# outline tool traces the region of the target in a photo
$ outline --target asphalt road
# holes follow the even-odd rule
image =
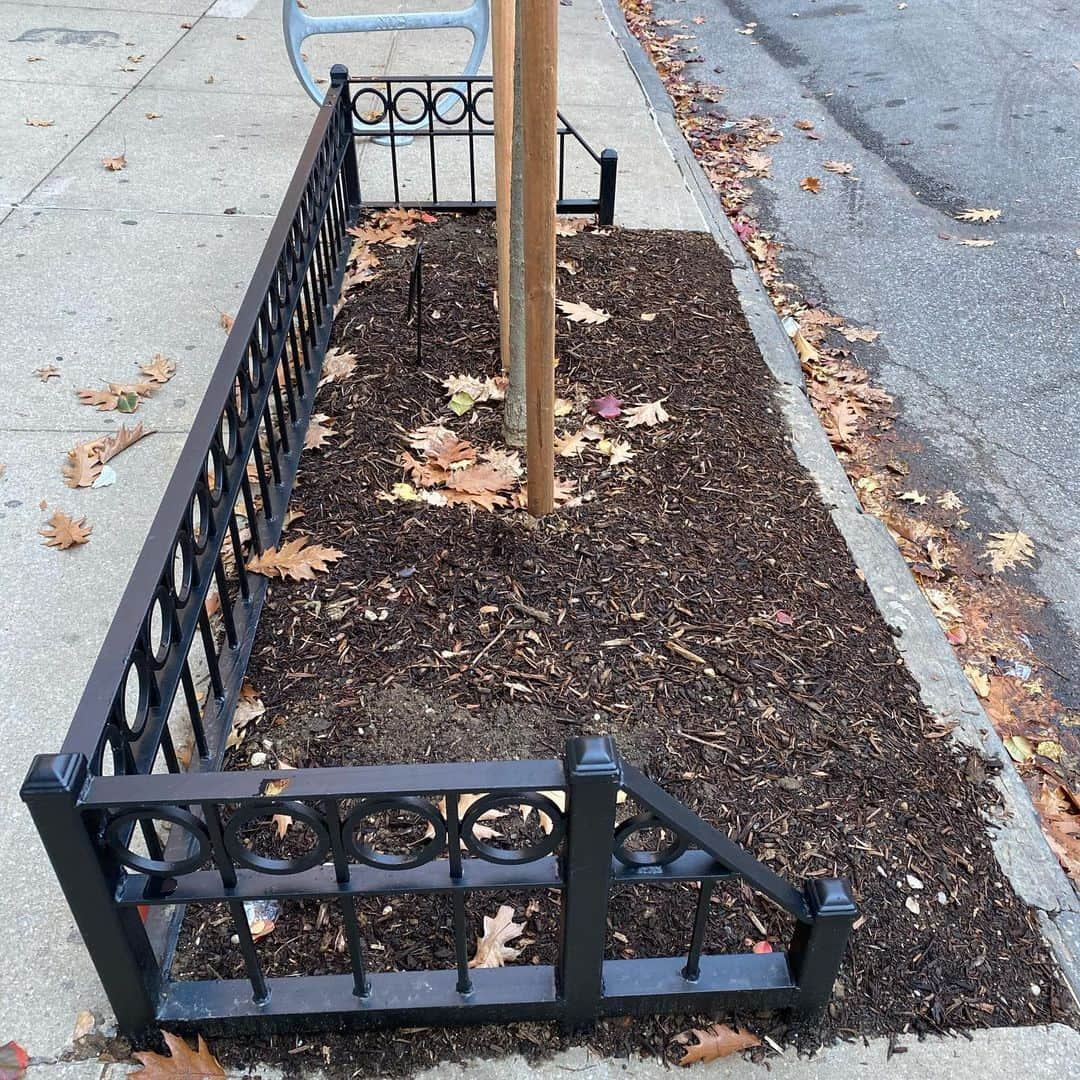
[[[977,533],[1020,528],[1034,538],[1039,556],[1030,585],[1051,602],[1048,633],[1036,641],[1040,652],[1067,679],[1054,687],[1075,708],[1080,708],[1080,66],[1080,5],[1074,0],[867,0],[858,4],[801,0],[654,0],[656,16],[685,21],[667,32],[693,33],[702,63],[689,65],[687,75],[727,86],[723,106],[731,117],[770,116],[786,136],[772,147],[772,180],[756,180],[755,215],[785,244],[784,276],[802,286],[804,294],[851,320],[883,331],[876,344],[856,347],[859,359],[901,403],[905,434],[923,447],[917,467],[930,490],[955,489],[964,499]],[[1001,208],[1001,220],[991,225],[963,225],[953,215],[965,206]],[[825,158],[854,162],[857,184],[822,170]],[[824,178],[824,191],[817,197],[799,189],[798,181],[808,174]],[[796,118],[812,119],[822,137],[813,142],[792,126]],[[992,237],[995,246],[972,248],[958,245],[960,237]]]

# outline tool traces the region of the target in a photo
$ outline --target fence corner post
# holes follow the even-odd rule
[[[618,159],[618,154],[616,150],[609,148],[602,150],[600,157],[600,186],[598,212],[598,225],[603,226],[609,226],[613,224],[614,220]]]
[[[586,1028],[596,1021],[602,996],[602,973],[606,933],[616,801],[622,775],[613,739],[606,736],[584,736],[567,740],[565,764],[568,791],[567,848],[564,864],[560,950],[557,971],[558,989],[563,1009],[561,1021],[564,1029],[571,1032]]]
[[[350,219],[360,205],[361,199],[356,147],[354,136],[352,105],[348,81],[349,73],[346,65],[336,64],[331,67],[331,87],[341,87],[341,107],[347,130],[348,145],[346,149],[342,166],[349,206]]]
[[[19,793],[30,812],[64,894],[122,1030],[130,1035],[151,1026],[155,1018],[155,1002],[160,981],[160,969],[136,907],[119,907],[115,902],[113,889],[77,801],[86,781],[89,763],[83,754],[36,755]]]
[[[805,887],[805,896],[813,922],[798,924],[788,955],[792,971],[799,988],[796,1010],[800,1012],[813,1012],[822,1009],[829,1001],[853,924],[859,913],[846,881],[842,879],[819,878],[808,881]]]

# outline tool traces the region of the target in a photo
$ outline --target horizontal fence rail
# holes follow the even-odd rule
[[[494,132],[493,81],[490,75],[367,77],[349,79],[355,135],[385,144],[390,172],[389,183],[392,196],[385,199],[365,197],[365,205],[374,208],[400,206],[449,211],[495,208],[494,198],[481,196],[482,189],[494,190],[492,139]],[[613,224],[618,161],[616,150],[595,151],[560,111],[557,115],[558,164],[557,171],[557,211],[566,214],[596,214],[601,225]],[[573,185],[568,173],[577,163],[591,165],[598,191],[594,197],[571,194]],[[442,177],[456,165],[467,177],[465,190]],[[447,164],[448,150],[464,146],[464,159]],[[486,165],[489,176],[480,175]]]
[[[132,1035],[158,1024],[203,1031],[307,1027],[345,1022],[372,1026],[552,1019],[573,1031],[608,1015],[736,1007],[820,1009],[828,998],[857,909],[842,880],[816,879],[797,889],[617,756],[612,740],[598,735],[571,739],[562,759],[229,772],[220,769],[268,581],[244,569],[248,558],[279,542],[330,335],[361,204],[354,126],[357,108],[345,68],[334,67],[328,92],[60,753],[36,757],[22,791],[122,1029]],[[347,972],[279,978],[266,971],[245,903],[310,901],[338,913]],[[471,967],[467,901],[506,892],[547,894],[558,903],[558,935],[543,962],[484,969]],[[448,904],[453,961],[446,969],[373,971],[363,903],[386,896],[435,897]],[[604,953],[613,887],[696,885],[697,901],[681,956],[614,959]],[[795,921],[786,952],[711,954],[704,948],[717,886],[735,882],[766,897]],[[172,974],[184,914],[195,905],[221,905],[235,950],[233,977],[182,979]],[[311,842],[301,851],[266,847],[275,815],[287,817]],[[520,815],[520,825],[497,840],[480,823],[488,815]]]

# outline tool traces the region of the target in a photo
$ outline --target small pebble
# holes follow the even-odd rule
[[[1041,993],[1041,987],[1038,983],[1034,983],[1030,985],[1030,989],[1032,996],[1038,997]]]
[[[909,887],[915,890],[920,890],[924,889],[924,883],[919,878],[912,874],[906,874],[906,880]]]
[[[250,764],[255,767],[259,767],[266,763],[267,759],[267,754],[262,751],[258,751],[251,756],[250,760]]]
[[[939,891],[936,895],[937,902],[941,905],[946,905],[948,897],[944,891]]]

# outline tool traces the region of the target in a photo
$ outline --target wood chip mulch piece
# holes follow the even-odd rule
[[[459,418],[447,411],[444,377],[496,375],[495,238],[490,219],[474,216],[424,226],[426,324],[424,370],[413,367],[414,332],[402,322],[412,251],[380,248],[381,277],[356,291],[338,316],[334,344],[359,356],[355,374],[323,388],[318,404],[338,433],[320,453],[306,455],[292,506],[305,514],[294,528],[346,553],[314,581],[272,583],[248,675],[267,707],[226,763],[243,769],[257,751],[296,767],[560,755],[568,735],[611,732],[623,756],[791,881],[847,875],[864,913],[820,1027],[769,1015],[739,1018],[778,1041],[846,1038],[1071,1021],[1070,1006],[1032,912],[1016,897],[992,855],[985,819],[996,803],[985,762],[941,737],[814,485],[793,456],[773,391],[720,255],[706,234],[618,231],[560,237],[558,295],[611,313],[604,324],[558,323],[557,389],[575,408],[557,423],[563,433],[591,423],[632,446],[634,458],[614,467],[596,451],[557,460],[557,472],[584,500],[536,525],[521,511],[390,503],[375,497],[403,480],[401,432],[439,421],[479,448],[501,445],[499,405],[484,403]],[[227,1066],[265,1060],[345,1074],[403,1073],[449,1060],[514,1052],[545,1056],[567,1043],[552,1025],[524,1024],[479,1028],[218,1040],[215,1050]],[[387,897],[359,903],[373,970],[453,966],[448,914],[441,898]],[[610,907],[608,953],[616,957],[678,954],[687,948],[696,890],[690,885],[617,890]],[[349,970],[337,908],[313,902],[284,904],[274,931],[257,944],[269,975]],[[707,948],[745,951],[764,939],[784,949],[792,927],[773,907],[737,885],[717,889]],[[213,905],[188,910],[174,972],[179,977],[244,977],[227,914]],[[508,894],[470,900],[470,935],[505,902],[525,926],[518,963],[551,962],[556,946],[557,898]],[[671,1038],[708,1017],[605,1020],[586,1041],[605,1053],[679,1056]],[[650,428],[586,414],[587,403],[608,393],[629,404],[663,399],[670,420]],[[304,829],[294,826],[284,840],[263,836],[260,850],[276,855],[304,850]]]

